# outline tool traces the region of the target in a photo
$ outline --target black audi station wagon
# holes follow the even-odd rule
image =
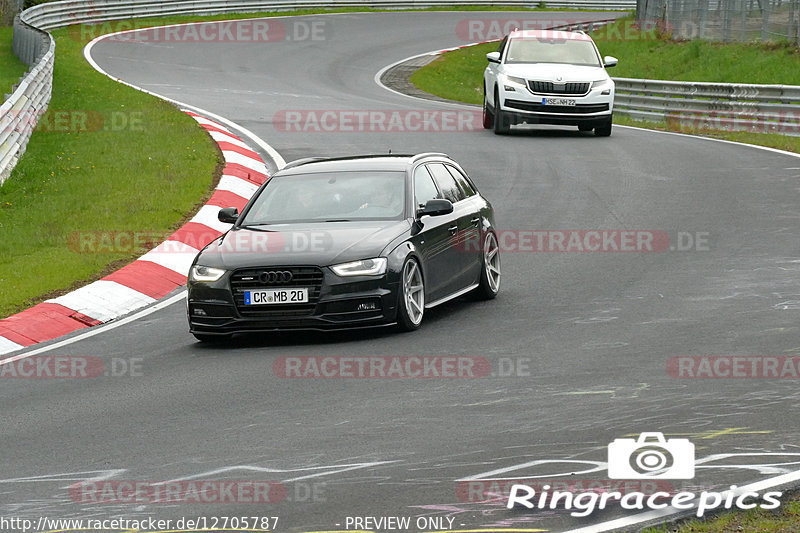
[[[226,339],[234,333],[300,329],[327,330],[396,324],[401,330],[415,330],[421,325],[425,310],[469,292],[482,300],[496,297],[500,286],[500,259],[492,206],[478,191],[471,179],[453,159],[443,154],[429,153],[416,155],[360,156],[341,158],[312,158],[291,162],[273,176],[253,196],[239,214],[235,207],[220,210],[219,221],[233,224],[231,229],[201,250],[191,266],[188,283],[188,315],[191,333],[202,342]]]

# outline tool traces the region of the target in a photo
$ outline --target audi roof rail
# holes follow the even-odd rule
[[[412,154],[398,154],[388,153],[386,154],[368,154],[347,156],[327,157],[311,157],[299,159],[291,162],[284,166],[281,170],[288,169],[316,162],[330,162],[357,159],[384,158],[390,158],[394,157],[401,158],[410,158],[415,156]]]
[[[430,157],[444,157],[450,159],[450,156],[444,153],[434,152],[427,152],[425,153],[421,153],[413,156],[409,163],[413,163],[419,160],[424,159]]]
[[[303,165],[308,163],[325,160],[325,158],[321,157],[308,157],[292,161],[286,164],[281,170],[288,169]]]

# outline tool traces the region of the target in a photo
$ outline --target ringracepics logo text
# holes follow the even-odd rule
[[[657,490],[653,492],[612,490],[603,492],[587,491],[559,490],[548,484],[544,485],[514,484],[509,491],[506,507],[511,509],[518,505],[528,509],[549,509],[564,508],[571,511],[572,516],[585,517],[597,510],[603,510],[610,504],[617,504],[623,509],[629,510],[662,509],[669,507],[680,510],[696,509],[696,517],[702,517],[706,512],[721,509],[753,509],[757,507],[767,510],[779,508],[782,492],[773,491],[762,494],[732,485],[728,491],[705,491],[700,492]],[[657,480],[664,479],[690,479],[694,478],[695,458],[695,446],[687,439],[666,439],[661,432],[640,433],[637,439],[627,438],[617,439],[608,445],[608,474],[611,479]]]
[[[753,491],[742,491],[735,485],[725,492],[703,491],[699,494],[683,490],[674,494],[659,491],[649,495],[642,492],[631,492],[624,494],[618,491],[604,492],[582,492],[577,494],[558,490],[550,491],[550,487],[546,485],[539,491],[526,485],[514,485],[508,497],[507,508],[511,509],[518,505],[530,509],[554,509],[562,507],[568,510],[574,509],[570,514],[576,517],[585,517],[598,510],[603,510],[611,503],[618,503],[622,509],[631,510],[661,509],[671,507],[681,510],[696,509],[696,517],[702,517],[706,512],[721,509],[753,509],[757,507],[765,510],[778,509],[782,492],[767,492],[762,495]]]

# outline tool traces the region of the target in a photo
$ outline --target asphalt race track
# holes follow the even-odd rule
[[[671,482],[685,490],[724,490],[800,469],[797,379],[679,379],[668,374],[668,360],[680,356],[800,356],[800,251],[800,159],[768,150],[617,126],[610,138],[597,138],[571,127],[526,128],[503,138],[473,127],[440,131],[288,131],[288,112],[359,111],[472,113],[473,108],[412,99],[386,90],[373,81],[378,70],[409,56],[462,44],[455,27],[466,18],[509,18],[514,13],[423,13],[338,14],[283,20],[290,38],[301,22],[317,29],[316,38],[270,42],[218,42],[100,41],[92,57],[108,73],[149,90],[226,117],[260,136],[288,161],[312,155],[335,156],[358,153],[442,151],[459,161],[494,205],[499,226],[514,237],[538,231],[644,230],[670,236],[670,246],[658,252],[536,252],[521,246],[504,252],[502,294],[492,302],[455,301],[427,313],[422,330],[411,334],[377,331],[330,334],[289,334],[237,337],[229,347],[200,346],[188,332],[183,299],[114,329],[49,350],[46,355],[92,356],[137,370],[91,379],[5,379],[0,390],[3,420],[0,442],[0,515],[37,518],[278,516],[278,531],[304,532],[348,529],[347,516],[453,518],[450,529],[522,528],[560,531],[636,514],[615,506],[578,519],[565,510],[506,510],[502,498],[487,502],[464,493],[463,479],[496,477],[571,481],[606,480],[606,446],[615,439],[650,431],[692,440],[699,462],[694,480]],[[77,503],[67,486],[85,480],[270,480],[284,483],[287,498],[279,503]],[[272,366],[279,358],[299,356],[471,356],[491,361],[492,375],[471,379],[288,379],[277,376]],[[565,18],[563,13],[525,13],[525,17]]]

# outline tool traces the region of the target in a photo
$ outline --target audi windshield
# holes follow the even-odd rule
[[[405,184],[405,173],[401,171],[357,172],[334,172],[293,175],[273,178],[244,214],[241,226],[250,227],[277,224],[306,222],[342,222],[356,220],[399,220],[405,218],[406,197]]]

